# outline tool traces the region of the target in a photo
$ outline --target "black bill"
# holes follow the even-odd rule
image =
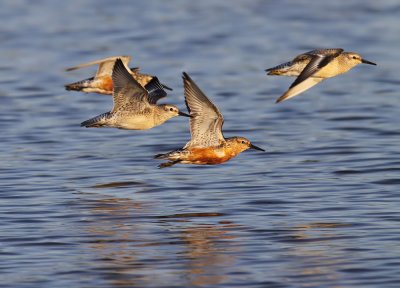
[[[188,117],[193,117],[191,116],[190,115],[180,111],[179,110],[178,115]]]
[[[261,151],[264,151],[265,153],[265,150],[252,144],[250,144],[250,148],[253,149]]]
[[[363,59],[360,61],[365,64],[376,65],[378,65],[376,63]]]

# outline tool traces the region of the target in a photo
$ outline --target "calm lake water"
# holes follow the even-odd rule
[[[0,133],[0,282],[2,287],[373,287],[400,287],[400,100],[399,95],[400,1],[393,1],[189,1],[10,1],[0,3]],[[65,91],[63,85],[92,76],[95,67],[64,73],[65,67],[113,55],[133,55],[131,66],[140,66],[143,72],[154,74],[175,90],[163,101],[184,108],[181,72],[186,71],[219,107],[225,118],[224,136],[245,136],[268,152],[247,151],[223,165],[206,167],[182,165],[160,170],[152,155],[181,147],[189,140],[188,119],[179,116],[150,131],[126,131],[114,129],[86,129],[79,126],[81,121],[110,110],[113,101],[107,96]],[[346,74],[326,81],[287,102],[273,104],[294,79],[283,77],[267,77],[263,70],[289,60],[300,53],[319,47],[340,47],[357,52],[379,66],[360,65]]]

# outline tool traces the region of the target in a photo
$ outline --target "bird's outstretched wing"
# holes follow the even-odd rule
[[[149,105],[148,98],[148,91],[144,88],[134,79],[132,77],[123,63],[120,59],[117,59],[113,68],[112,76],[113,84],[113,100],[114,104],[113,111],[124,109],[128,109],[132,106],[136,107]]]
[[[186,105],[191,117],[190,121],[191,141],[188,142],[185,147],[209,147],[218,145],[225,141],[222,132],[222,127],[224,120],[222,115],[219,110],[200,89],[187,73],[183,72],[183,77],[185,100]]]
[[[312,77],[324,67],[330,63],[333,59],[340,55],[344,50],[340,48],[333,48],[331,49],[318,49],[307,52],[296,57],[293,61],[296,62],[296,59],[305,58],[311,57],[308,64],[304,68],[300,74],[291,85],[287,91],[280,97],[275,101],[278,103],[288,99],[294,97],[315,85],[325,79],[323,78]]]
[[[99,66],[97,71],[95,77],[103,76],[108,75],[106,76],[111,76],[115,62],[117,59],[121,59],[121,60],[124,65],[124,66],[128,68],[128,64],[132,57],[128,56],[112,56],[114,57],[110,57],[97,60],[81,64],[65,69],[67,71],[71,71],[86,67],[87,67],[98,64]]]

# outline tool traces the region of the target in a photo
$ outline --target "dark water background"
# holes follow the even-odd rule
[[[400,100],[399,95],[400,1],[279,1],[10,1],[0,3],[0,284],[4,287],[400,287]],[[186,70],[219,107],[225,118],[225,136],[243,135],[268,152],[247,151],[226,164],[208,167],[178,165],[160,171],[152,155],[183,146],[189,140],[188,119],[176,118],[150,131],[124,131],[113,129],[86,129],[79,127],[79,122],[111,109],[111,97],[65,91],[62,85],[91,76],[95,68],[66,73],[62,68],[113,55],[133,55],[131,66],[141,66],[143,72],[155,74],[175,90],[163,101],[184,107],[181,72]],[[278,105],[273,102],[294,80],[286,77],[265,77],[264,69],[289,60],[297,54],[319,47],[340,47],[357,52],[379,66],[360,65],[345,75],[325,81],[300,96]]]

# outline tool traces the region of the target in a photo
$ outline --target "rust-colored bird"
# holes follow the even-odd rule
[[[247,139],[243,137],[236,137],[224,138],[222,131],[222,126],[224,121],[223,117],[218,108],[214,105],[189,76],[184,71],[183,76],[185,101],[191,117],[190,122],[191,139],[183,148],[164,154],[159,154],[154,157],[157,159],[165,159],[170,161],[159,165],[159,168],[168,167],[178,163],[185,164],[193,164],[208,165],[219,164],[227,161],[249,148],[264,151],[266,151],[254,145]]]
[[[98,64],[98,69],[95,76],[84,80],[65,85],[66,90],[72,90],[90,93],[95,93],[112,95],[113,91],[113,86],[112,75],[113,69],[116,59],[120,59],[127,70],[135,80],[151,94],[156,94],[160,96],[165,97],[167,94],[164,89],[173,90],[169,87],[160,83],[157,77],[139,72],[139,68],[129,68],[128,64],[131,59],[131,56],[115,56],[81,64],[73,67],[67,68],[66,71],[71,71]]]

